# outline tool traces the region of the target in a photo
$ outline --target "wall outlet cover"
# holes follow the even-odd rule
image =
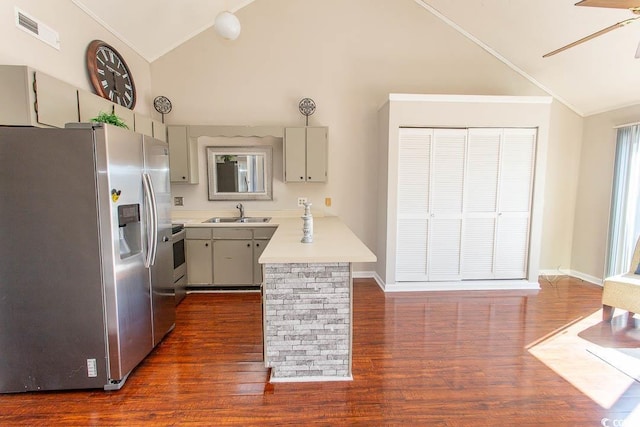
[[[304,204],[308,201],[306,197],[298,197],[297,202],[297,206],[300,207],[304,207]]]

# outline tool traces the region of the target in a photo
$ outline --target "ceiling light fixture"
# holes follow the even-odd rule
[[[223,11],[215,17],[214,25],[214,29],[218,35],[224,38],[229,40],[233,40],[237,39],[239,35],[241,30],[241,26],[239,21],[237,17],[232,13],[227,11]]]

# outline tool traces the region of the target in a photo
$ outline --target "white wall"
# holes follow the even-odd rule
[[[574,113],[562,104],[556,101],[552,105],[551,118],[549,133],[549,144],[547,150],[547,160],[543,222],[540,265],[541,269],[549,272],[560,269],[564,271],[570,268],[574,228],[574,220],[577,189],[582,145],[583,119]]]
[[[173,100],[173,111],[165,118],[168,123],[231,125],[302,125],[305,121],[296,108],[300,98],[311,97],[318,104],[309,124],[329,126],[329,181],[325,184],[278,184],[274,202],[247,202],[248,209],[294,209],[297,196],[308,196],[319,209],[325,197],[332,197],[333,205],[326,213],[338,215],[372,250],[376,251],[377,182],[378,178],[377,111],[391,93],[510,95],[546,95],[541,90],[449,27],[411,0],[258,0],[237,12],[243,28],[239,39],[233,42],[221,40],[212,30],[205,31],[154,62],[151,67],[154,89]],[[547,177],[543,238],[542,270],[568,264],[571,254],[573,222],[568,212],[573,212],[579,155],[581,118],[555,102],[552,112],[548,157],[553,168]],[[205,192],[173,185],[173,194],[186,196],[184,210],[201,209],[221,210],[232,208],[232,202],[209,202],[191,194]],[[356,266],[356,270],[373,270],[373,266]],[[562,180],[562,185],[552,185],[553,180]]]
[[[616,136],[615,126],[640,121],[640,104],[588,117],[584,121],[584,138],[580,166],[579,184],[577,190],[577,194],[571,268],[575,274],[591,281],[597,282],[604,277],[610,205],[615,154]]]
[[[240,38],[233,42],[223,41],[209,29],[158,60],[151,65],[68,0],[16,0],[0,4],[0,63],[29,65],[82,89],[91,90],[85,64],[85,49],[92,39],[101,39],[112,45],[122,53],[131,68],[139,94],[136,111],[159,118],[152,106],[152,99],[160,93],[172,99],[174,109],[166,118],[168,123],[210,124],[301,125],[304,119],[297,110],[297,102],[304,97],[312,97],[319,105],[309,124],[329,126],[329,182],[325,184],[276,184],[274,202],[248,202],[248,209],[294,209],[297,196],[307,196],[320,208],[325,197],[332,197],[333,207],[324,209],[330,214],[339,215],[372,249],[376,250],[377,136],[376,112],[390,93],[429,93],[519,95],[543,95],[543,92],[410,0],[258,0],[238,12],[243,28]],[[541,269],[566,267],[569,259],[580,266],[581,255],[572,257],[573,217],[576,194],[582,119],[554,101],[550,130]],[[14,23],[14,4],[60,32],[62,47],[59,52],[17,28]],[[186,209],[233,209],[230,203],[208,201],[192,194],[207,194],[195,189],[174,187],[175,194],[186,193]]]
[[[15,0],[11,1],[3,0],[0,5],[0,64],[27,65],[84,90],[88,90],[94,93],[86,70],[86,48],[93,39],[103,40],[117,49],[127,62],[133,75],[138,95],[135,111],[148,115],[155,112],[152,106],[151,79],[149,63],[114,36],[69,0]],[[61,49],[57,50],[15,26],[15,6],[57,31],[60,35]]]

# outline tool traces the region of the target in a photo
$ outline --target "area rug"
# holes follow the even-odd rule
[[[640,348],[611,348],[596,346],[587,346],[587,351],[636,381],[640,382]]]

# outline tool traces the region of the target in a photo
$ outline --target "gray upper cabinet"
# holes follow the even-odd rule
[[[328,127],[287,127],[284,132],[284,172],[285,182],[326,182],[327,178],[327,163],[328,131]]]
[[[169,125],[167,128],[167,139],[169,144],[170,158],[170,178],[171,182],[179,183],[198,184],[198,173],[197,144],[191,141],[188,134],[188,127],[180,125]]]
[[[167,140],[167,134],[166,125],[156,120],[152,120],[153,137],[156,139],[166,142]]]
[[[105,113],[109,114],[113,112],[113,103],[108,100],[83,90],[78,90],[78,98],[79,118],[80,122],[88,122],[101,113]]]
[[[80,122],[89,122],[101,113],[105,113],[109,114],[114,113],[127,125],[130,130],[134,130],[134,115],[133,111],[125,107],[116,104],[104,98],[86,91],[78,90],[78,106]]]
[[[135,126],[134,124],[135,131],[144,135],[153,137],[153,127],[152,120],[148,117],[135,113],[134,114],[134,120]]]
[[[3,95],[3,101],[0,105],[0,125],[36,126],[41,127],[63,127],[66,123],[79,121],[78,110],[77,89],[67,83],[25,66],[3,65],[0,68],[0,89]]]
[[[113,106],[113,111],[119,118],[123,120],[130,130],[137,131],[135,128],[135,119],[134,112],[128,108],[114,103]]]
[[[36,110],[36,114],[38,123],[54,127],[63,127],[66,123],[78,121],[78,112],[77,89],[69,84],[40,72],[35,71]]]
[[[16,65],[0,65],[0,90],[3,95],[3,102],[0,102],[0,126],[28,126],[64,128],[66,123],[81,122],[89,122],[102,112],[109,114],[114,113],[123,120],[130,130],[134,131],[166,141],[166,133],[164,124],[160,123],[154,124],[153,120],[146,116],[135,113],[131,110],[87,91],[81,90],[65,82],[26,66]]]

